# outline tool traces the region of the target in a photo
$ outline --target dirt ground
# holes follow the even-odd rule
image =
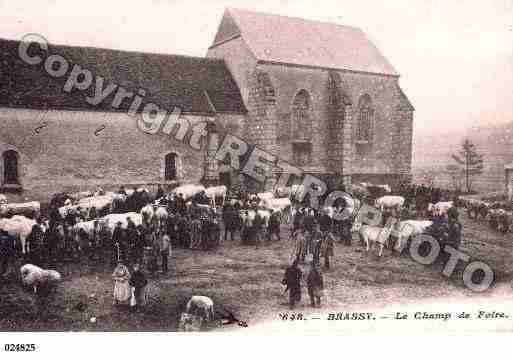
[[[289,229],[285,224],[282,228],[282,240],[256,246],[242,246],[239,240],[222,242],[220,248],[208,252],[177,249],[173,251],[169,274],[161,273],[149,278],[150,302],[141,312],[130,313],[127,308],[113,306],[113,294],[112,267],[105,265],[89,264],[85,258],[80,263],[62,265],[57,268],[63,275],[63,280],[56,292],[44,303],[36,301],[33,294],[20,286],[18,278],[12,276],[0,283],[0,331],[175,331],[181,313],[191,295],[209,295],[219,308],[226,308],[251,326],[264,320],[279,319],[279,313],[288,312],[287,297],[280,282],[290,258],[293,243],[289,238]],[[513,239],[511,234],[503,235],[490,230],[486,225],[475,222],[463,214],[464,233],[461,250],[475,259],[488,263],[496,274],[496,282],[492,288],[482,293],[475,293],[465,288],[461,279],[461,268],[449,279],[442,275],[442,265],[426,266],[414,262],[406,252],[400,255],[385,249],[382,259],[373,252],[368,254],[355,238],[350,248],[337,242],[331,270],[324,271],[325,291],[322,308],[333,311],[355,309],[370,303],[378,307],[408,305],[422,300],[447,298],[476,299],[493,295],[497,286],[513,282]],[[307,291],[303,289],[303,300],[294,312],[310,312]],[[221,328],[228,331],[237,324]]]

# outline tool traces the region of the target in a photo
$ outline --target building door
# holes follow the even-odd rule
[[[177,164],[176,166],[177,159],[177,155],[174,153],[170,153],[165,156],[165,180],[167,181],[176,180],[177,174]]]
[[[4,179],[3,184],[19,184],[18,169],[18,155],[16,151],[11,150],[4,152],[3,157],[4,174],[3,179]]]

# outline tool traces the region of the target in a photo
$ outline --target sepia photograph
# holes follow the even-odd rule
[[[513,4],[512,0],[321,1],[172,0],[108,1],[0,1],[0,343],[2,352],[38,352],[44,341],[28,341],[12,334],[89,332],[195,335],[256,335],[273,333],[349,335],[359,333],[373,336],[414,333],[490,334],[513,333]]]

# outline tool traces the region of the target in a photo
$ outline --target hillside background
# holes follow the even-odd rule
[[[455,164],[450,155],[456,153],[460,150],[462,141],[467,138],[477,145],[478,152],[483,155],[485,168],[482,175],[478,176],[474,179],[474,189],[480,192],[502,191],[505,187],[505,177],[504,166],[513,163],[513,121],[502,123],[477,125],[462,131],[452,131],[414,134],[413,155],[413,182],[424,182],[430,177],[425,174],[431,174],[435,185],[447,188],[452,188],[452,180],[445,170],[448,164]]]

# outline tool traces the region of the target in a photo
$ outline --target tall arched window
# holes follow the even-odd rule
[[[3,184],[19,184],[18,161],[18,153],[12,149],[7,151],[2,154],[4,172],[3,179]]]
[[[165,157],[165,180],[167,181],[176,180],[177,176],[177,157],[178,157],[176,153],[168,153]]]
[[[307,166],[311,164],[312,160],[312,146],[311,142],[312,134],[311,107],[311,101],[310,96],[306,90],[301,90],[296,95],[292,104],[292,115],[293,151],[293,161],[298,166]]]
[[[293,102],[292,107],[292,116],[293,138],[299,140],[310,140],[311,136],[312,128],[310,116],[311,108],[311,102],[309,94],[306,90],[300,90],[296,95]]]
[[[269,76],[268,74],[263,72],[259,72],[257,77],[258,81],[258,85],[261,90],[262,90],[265,101],[269,104],[274,104],[276,101],[275,91]]]
[[[370,96],[366,94],[360,97],[358,108],[358,121],[356,137],[357,141],[366,142],[370,142],[372,139],[372,126],[374,111],[372,107],[372,102]]]

